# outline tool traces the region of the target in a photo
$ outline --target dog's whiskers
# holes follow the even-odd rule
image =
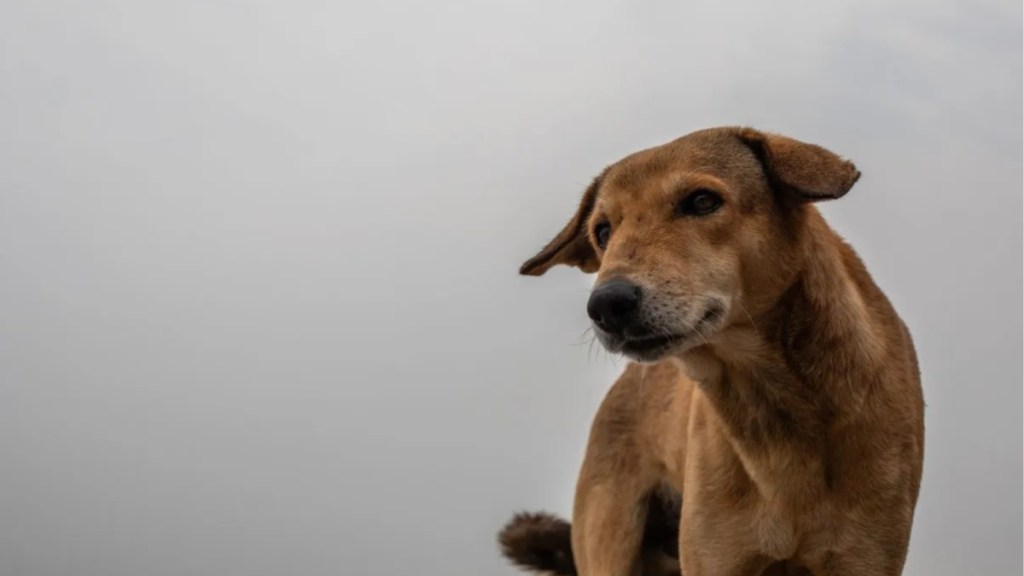
[[[593,332],[593,326],[588,326],[580,335],[575,345],[591,344],[596,336]]]
[[[686,327],[689,332],[695,334],[700,337],[703,341],[705,345],[710,345],[710,343],[705,336],[695,325],[684,318],[678,318]]]
[[[746,308],[742,304],[742,303],[737,300],[736,303],[748,318],[750,320],[751,324],[755,330],[755,331],[760,332],[752,316]]]

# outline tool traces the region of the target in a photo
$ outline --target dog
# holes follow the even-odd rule
[[[541,251],[522,265],[521,274],[538,276],[559,264],[598,274],[586,306],[596,337],[607,350],[632,360],[605,398],[593,422],[575,494],[571,524],[545,513],[516,515],[498,535],[504,554],[523,568],[566,575],[615,576],[683,573],[687,576],[791,575],[840,576],[898,576],[905,563],[922,472],[924,444],[924,404],[916,355],[909,331],[852,248],[831,229],[813,203],[843,197],[861,177],[854,164],[817,145],[741,126],[696,131],[666,144],[632,154],[605,169],[586,190],[574,217]]]

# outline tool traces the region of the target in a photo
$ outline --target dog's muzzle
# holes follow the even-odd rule
[[[640,286],[621,277],[604,282],[592,291],[587,306],[588,315],[592,319],[596,333],[603,346],[611,352],[620,353],[635,360],[648,362],[655,361],[676,350],[700,341],[702,337],[720,323],[724,310],[723,304],[716,299],[706,301],[696,308],[700,312],[687,319],[685,310],[679,311],[670,306],[671,312],[666,315],[664,306],[655,301],[645,303],[645,290]]]

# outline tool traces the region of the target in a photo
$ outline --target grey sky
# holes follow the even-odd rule
[[[583,341],[588,277],[560,269],[539,280],[516,277],[517,266],[561,227],[593,174],[622,155],[710,125],[743,123],[817,142],[855,160],[865,175],[848,197],[825,208],[831,223],[854,244],[913,331],[921,358],[928,407],[925,475],[907,575],[1020,574],[1022,537],[1022,13],[1019,1],[777,2],[398,2],[22,1],[0,3],[0,528],[0,573],[16,575],[513,574],[497,556],[493,532],[517,508],[545,508],[568,513],[584,440],[596,405],[623,364]]]

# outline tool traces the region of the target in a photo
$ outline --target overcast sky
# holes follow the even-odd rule
[[[494,545],[494,532],[515,509],[544,507],[567,515],[586,434],[597,404],[624,363],[587,345],[585,304],[590,277],[559,269],[538,280],[517,277],[516,268],[564,224],[589,178],[622,155],[713,124],[747,124],[816,142],[855,160],[864,175],[851,194],[824,209],[832,224],[854,244],[909,325],[918,345],[928,406],[925,475],[907,571],[909,575],[1020,574],[1022,531],[1022,15],[1020,1],[671,2],[343,2],[339,1],[21,1],[0,3],[0,571],[19,576],[338,575],[510,575]]]

